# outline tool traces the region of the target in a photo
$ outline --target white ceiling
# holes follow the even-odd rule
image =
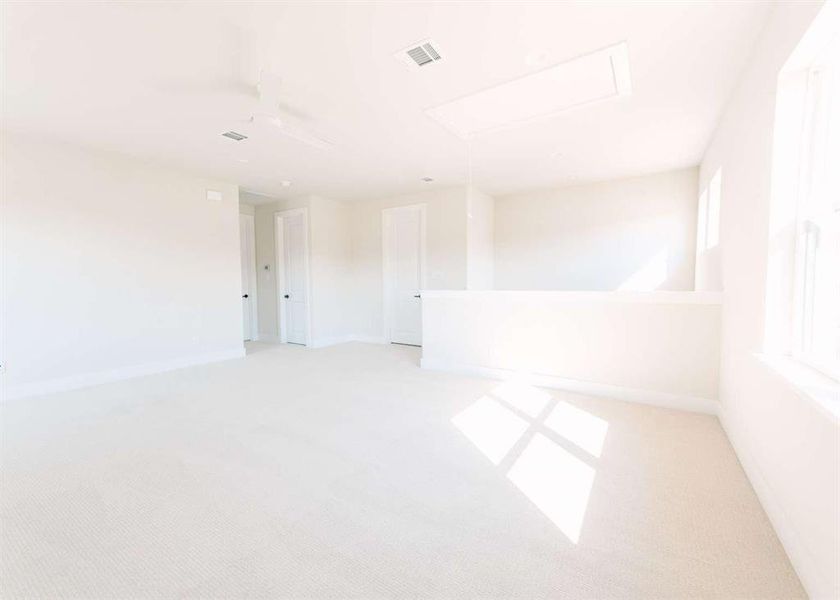
[[[472,143],[475,184],[491,195],[696,165],[769,11],[769,2],[695,2],[233,3],[42,3],[2,4],[2,126],[145,157],[239,184],[245,189],[281,197],[313,193],[341,199],[372,197],[464,183],[467,175],[467,145],[425,114],[424,110],[618,42],[628,42],[633,95],[566,111],[549,119],[477,137]],[[261,69],[279,75],[283,109],[308,128],[336,143],[329,151],[285,137],[270,125],[243,122],[257,109],[253,91]],[[423,38],[432,38],[445,59],[421,69],[407,67],[392,56],[397,51]],[[219,135],[230,128],[252,136],[238,143]],[[432,184],[419,181],[424,175],[435,178]]]

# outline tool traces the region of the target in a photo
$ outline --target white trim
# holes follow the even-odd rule
[[[315,339],[309,347],[314,349],[327,347],[340,344],[352,342],[383,345],[389,343],[382,337],[347,334],[349,335],[326,338]],[[279,336],[264,334],[260,334],[258,341],[268,343],[283,343]]]
[[[817,562],[791,522],[790,518],[776,494],[767,481],[759,464],[740,438],[732,434],[736,430],[729,427],[727,415],[722,403],[718,411],[718,419],[738,459],[794,569],[809,598],[827,597],[820,592],[831,588],[831,583],[827,581],[822,572],[815,567]]]
[[[840,382],[805,363],[789,356],[777,356],[759,353],[754,355],[769,371],[786,383],[795,394],[804,400],[812,403],[826,416],[832,419],[840,419]]]
[[[262,334],[262,333],[258,335],[256,342],[257,341],[269,343],[282,343],[279,335],[267,334]]]
[[[245,357],[245,347],[238,347],[226,350],[182,357],[165,361],[136,365],[48,380],[11,386],[7,390],[6,399],[14,399],[73,390],[136,377],[169,371],[202,364]]]
[[[275,287],[278,330],[280,343],[288,343],[287,335],[286,314],[284,296],[285,271],[285,252],[282,220],[287,217],[302,214],[304,227],[304,268],[306,296],[305,346],[310,346],[312,342],[311,310],[312,298],[310,263],[310,239],[308,211],[306,207],[274,212],[274,221],[275,245],[274,251],[275,257]]]
[[[682,394],[642,389],[569,379],[553,376],[532,374],[525,377],[526,382],[532,385],[569,391],[588,395],[601,396],[613,399],[706,414],[717,415],[719,403],[712,399]],[[439,359],[421,358],[421,368],[506,380],[514,376],[521,377],[519,373],[510,370],[457,363]]]
[[[250,336],[250,340],[257,340],[259,336],[258,315],[258,310],[257,305],[258,299],[257,288],[258,284],[256,266],[255,224],[255,216],[252,214],[240,213],[240,220],[245,219],[249,235],[248,251],[250,252],[249,261],[249,271],[248,275],[249,285],[249,304],[251,316],[250,322],[251,326]]]
[[[353,341],[352,336],[341,336],[315,339],[309,347],[314,348],[323,348],[341,344]]]
[[[328,338],[323,338],[315,340],[311,347],[314,348],[322,348],[340,344],[354,342],[358,343],[379,344],[385,344],[389,343],[382,337],[366,336],[361,336],[349,334],[348,335]]]
[[[548,290],[424,290],[422,294],[424,298],[474,298],[480,295],[498,297],[506,295],[515,296],[519,298],[533,297],[543,299],[547,297],[564,302],[581,302],[675,304],[699,304],[722,305],[723,292],[690,291],[658,291],[646,292],[624,291],[570,291]]]
[[[383,337],[360,335],[351,335],[349,341],[372,344],[388,344],[389,342]]]
[[[286,343],[286,314],[285,305],[283,299],[285,284],[285,262],[284,225],[282,216],[275,212],[274,217],[274,235],[275,245],[274,249],[275,263],[274,267],[275,271],[275,308],[277,328],[277,335],[280,343]]]
[[[383,330],[385,343],[391,343],[391,301],[388,286],[389,256],[390,252],[388,243],[389,239],[387,234],[390,217],[394,212],[402,210],[419,210],[421,215],[420,250],[420,293],[424,292],[427,285],[427,203],[422,203],[386,208],[382,210],[381,226],[382,230],[382,269],[383,303]]]

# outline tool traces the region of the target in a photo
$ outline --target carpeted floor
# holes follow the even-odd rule
[[[348,344],[318,350],[252,344],[248,357],[61,394],[10,402],[2,407],[2,542],[0,594],[3,598],[618,598],[791,598],[805,595],[718,422],[711,417],[472,378],[419,370],[417,348]]]

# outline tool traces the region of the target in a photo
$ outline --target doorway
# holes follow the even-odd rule
[[[311,335],[309,301],[310,294],[309,275],[309,252],[308,217],[307,210],[303,208],[275,213],[275,254],[276,258],[278,323],[280,342],[287,343],[309,345]]]
[[[426,204],[383,209],[383,280],[385,331],[386,342],[419,346],[422,345],[422,316],[420,292],[425,287],[426,277]]]

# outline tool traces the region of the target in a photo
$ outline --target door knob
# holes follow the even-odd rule
[[[413,296],[416,298],[421,298],[421,295],[419,294]]]
[[[243,296],[242,294],[242,298],[248,298],[249,296],[248,294],[244,294]]]
[[[290,298],[289,294],[285,294],[284,297],[285,299],[289,299]]]

